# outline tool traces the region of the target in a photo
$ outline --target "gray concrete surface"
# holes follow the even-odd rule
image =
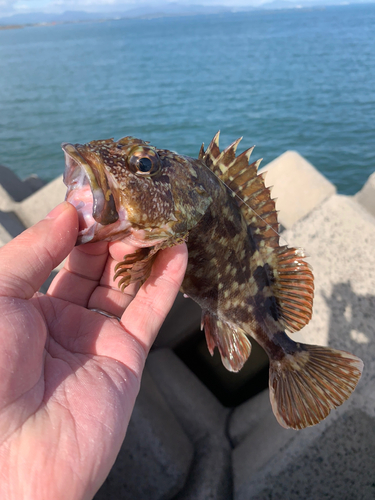
[[[334,500],[372,500],[375,496],[375,420],[374,405],[357,393],[354,393],[350,401],[319,425],[300,432],[281,430],[292,435],[288,440],[272,426],[268,428],[266,419],[262,428],[254,428],[233,452],[235,500],[319,500],[323,499]],[[259,462],[263,462],[261,467],[257,469]]]
[[[309,213],[316,207],[336,192],[335,186],[326,179],[319,171],[297,152],[293,151],[287,151],[261,169],[260,172],[266,172],[265,182],[267,186],[273,186],[272,191],[272,197],[276,199],[276,209],[279,210],[279,221],[282,226],[287,229]]]
[[[367,210],[371,215],[375,217],[375,173],[373,173],[368,179],[364,186],[355,196],[355,200]]]
[[[146,365],[159,389],[194,446],[195,452],[191,469],[185,486],[175,498],[175,500],[230,500],[232,495],[231,447],[226,434],[227,417],[229,410],[224,408],[210,392],[179,359],[170,349],[161,349],[151,353]]]
[[[0,210],[3,211],[12,211],[16,205],[17,204],[15,201],[0,183]]]
[[[360,355],[372,350],[372,341],[374,337],[374,326],[371,320],[374,316],[375,306],[375,219],[350,197],[334,195],[310,213],[308,217],[300,221],[290,230],[282,235],[292,245],[304,248],[309,257],[307,259],[312,266],[315,278],[315,292],[313,318],[305,328],[292,337],[299,341],[309,341],[309,343],[327,344],[348,350],[353,349]]]
[[[30,176],[26,178],[22,181],[31,191],[31,193],[34,193],[40,189],[45,185],[46,185],[46,182],[45,182],[35,174],[31,174]]]
[[[14,201],[19,202],[30,196],[38,189],[44,184],[37,176],[32,176],[24,180],[19,179],[17,175],[10,169],[4,166],[0,165],[0,184],[3,189]]]
[[[34,224],[46,216],[54,207],[65,199],[66,187],[63,183],[62,176],[61,176],[52,181],[30,196],[15,206],[14,211],[25,226],[28,227]]]
[[[161,394],[146,368],[143,375],[141,387],[128,429],[127,435],[119,454],[110,474],[96,495],[94,500],[134,500],[138,499],[167,500],[171,499],[183,488],[189,472],[193,458],[194,450],[193,446],[177,419]]]
[[[0,211],[0,246],[5,244],[22,232],[25,228],[14,212],[6,212]]]

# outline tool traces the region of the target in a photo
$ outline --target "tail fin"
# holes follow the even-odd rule
[[[270,360],[270,377],[269,382],[271,403],[273,411],[280,425],[286,428],[301,429],[316,424],[328,416],[331,410],[341,405],[350,395],[355,388],[361,376],[363,368],[363,362],[355,356],[347,352],[318,346],[299,344],[298,349],[294,354],[286,354],[282,360]]]

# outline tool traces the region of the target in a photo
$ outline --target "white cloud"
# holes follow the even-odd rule
[[[16,2],[18,0],[0,0],[0,8],[12,8],[12,7]]]

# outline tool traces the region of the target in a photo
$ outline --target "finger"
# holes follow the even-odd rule
[[[87,244],[75,247],[69,256],[63,268],[52,283],[48,291],[49,295],[86,307],[93,307],[107,310],[103,304],[98,305],[96,300],[94,301],[95,305],[91,305],[91,298],[93,294],[97,295],[96,292],[99,283],[110,290],[102,290],[97,298],[99,300],[107,296],[108,310],[110,314],[121,316],[126,306],[130,302],[121,300],[121,293],[118,289],[117,285],[113,280],[115,263],[109,255],[109,247],[113,244],[106,242],[96,242],[98,243]],[[116,242],[117,255],[121,255],[120,260],[122,260],[125,254],[134,251],[135,248],[121,242]],[[110,307],[113,302],[113,308]]]
[[[156,336],[176,297],[182,282],[185,273],[187,262],[187,249],[185,243],[171,248],[166,249],[160,252],[153,266],[152,272],[149,278],[137,293],[136,297],[127,308],[121,320],[127,332],[137,339],[144,347],[147,353],[154,341]]]
[[[48,295],[55,297],[86,307],[90,297],[94,290],[98,285],[108,258],[108,242],[99,242],[80,246],[74,248],[68,258],[63,268],[53,281],[48,291]]]
[[[20,298],[30,298],[40,287],[55,267],[67,256],[74,246],[78,231],[78,217],[75,208],[66,201],[59,205],[44,219],[24,232],[0,249],[0,295],[7,295]]]
[[[131,254],[139,250],[139,247],[137,247],[130,243],[125,240],[125,241],[118,240],[109,243],[109,251],[112,258],[117,262],[118,262],[122,261],[125,255]]]
[[[128,286],[123,292],[119,289],[117,284],[121,277],[114,281],[115,269],[116,262],[110,258],[108,260],[99,285],[93,292],[91,296],[87,307],[91,309],[94,308],[103,310],[114,316],[121,317],[125,309],[134,298],[139,288],[139,283],[134,283]]]

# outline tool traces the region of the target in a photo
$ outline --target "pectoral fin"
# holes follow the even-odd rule
[[[121,276],[118,286],[122,292],[130,283],[139,282],[142,284],[147,280],[151,272],[152,266],[157,254],[157,252],[150,251],[150,248],[142,248],[134,253],[125,256],[123,261],[119,262],[116,266],[114,280]]]
[[[202,311],[201,329],[204,329],[208,348],[211,355],[213,356],[214,348],[218,347],[223,364],[227,370],[234,372],[238,372],[243,366],[250,355],[251,349],[251,343],[244,331],[235,325],[221,320],[216,316],[207,311]]]

